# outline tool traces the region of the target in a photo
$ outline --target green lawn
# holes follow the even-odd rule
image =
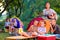
[[[5,38],[9,36],[9,34],[7,33],[0,33],[0,40],[4,40]]]

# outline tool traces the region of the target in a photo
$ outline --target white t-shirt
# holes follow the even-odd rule
[[[56,13],[53,9],[49,9],[49,10],[44,9],[43,11],[43,15],[47,15],[50,14],[50,15],[54,13],[56,14]]]
[[[49,10],[44,9],[43,11],[43,15],[47,16],[48,15],[52,15],[54,12],[56,15],[56,20],[57,18],[57,14],[53,9],[49,9]]]
[[[38,27],[38,32],[46,32],[46,28],[44,27]]]
[[[5,22],[5,26],[9,26],[10,24],[10,22]]]

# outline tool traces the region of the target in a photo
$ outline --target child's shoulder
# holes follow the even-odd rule
[[[46,9],[42,10],[45,11],[46,11]]]

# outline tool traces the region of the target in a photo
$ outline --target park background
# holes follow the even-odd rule
[[[24,29],[26,30],[27,27],[30,21],[34,18],[38,16],[42,16],[42,11],[45,7],[45,3],[48,2],[50,2],[51,6],[51,8],[55,10],[57,12],[58,16],[57,24],[60,25],[60,16],[59,18],[60,14],[60,0],[0,0],[0,29],[4,29],[4,25],[5,21],[6,18],[17,17],[24,23]],[[5,38],[5,37],[9,36],[8,33],[3,32],[1,33],[0,34],[0,40],[4,40]]]

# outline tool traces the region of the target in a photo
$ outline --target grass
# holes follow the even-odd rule
[[[0,40],[4,40],[5,38],[9,36],[9,34],[7,33],[2,32],[4,33],[0,33]]]

